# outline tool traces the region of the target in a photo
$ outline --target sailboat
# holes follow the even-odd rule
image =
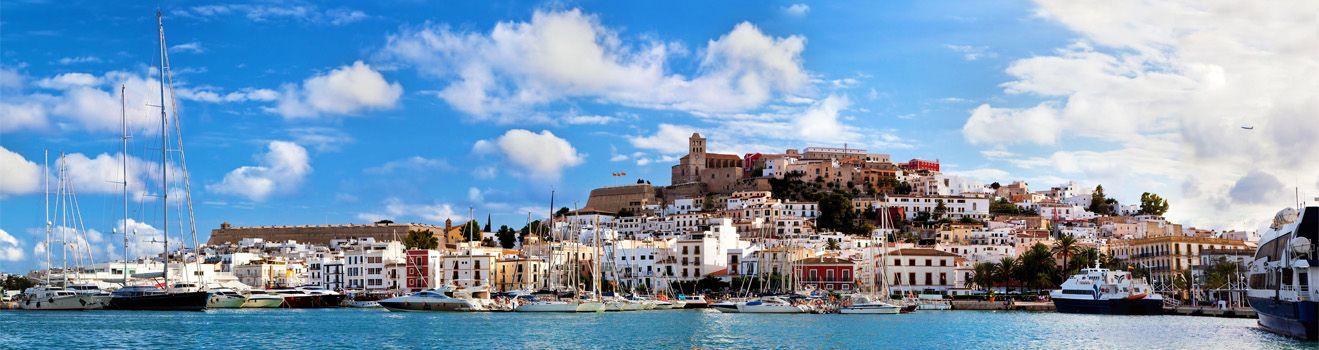
[[[79,214],[69,212],[77,209],[71,185],[66,176],[67,165],[64,155],[58,160],[57,201],[56,216],[60,221],[60,241],[62,265],[60,269],[63,281],[57,286],[50,276],[55,268],[51,263],[52,235],[52,219],[50,215],[49,177],[42,174],[45,185],[46,227],[45,252],[47,268],[43,285],[25,289],[20,297],[19,308],[25,310],[82,310],[101,309],[106,305],[106,299],[98,293],[89,293],[76,289],[70,289],[68,258],[69,247],[68,236],[70,229],[76,235],[81,227]],[[47,171],[48,166],[43,166],[43,171]]]
[[[155,285],[127,286],[114,292],[110,301],[109,308],[123,310],[163,310],[200,311],[206,309],[211,297],[209,292],[192,290],[185,291],[175,290],[165,290]],[[163,24],[163,13],[157,12],[160,52],[160,99],[161,121],[160,130],[162,143],[161,152],[161,193],[160,197],[162,206],[163,269],[159,276],[164,280],[163,286],[171,286],[169,271],[170,260],[169,247],[169,160],[169,119],[167,113],[165,89],[167,84],[172,84],[172,79],[168,78],[170,74]],[[177,127],[177,109],[175,113],[175,130],[180,133],[179,152],[182,153],[181,128]],[[127,164],[127,153],[122,156],[126,170]],[[126,197],[127,178],[125,178],[124,185]],[[127,245],[125,245],[125,259],[127,259]],[[170,87],[172,101],[173,88]],[[186,166],[184,166],[185,178],[186,182]],[[191,209],[190,198],[188,198],[190,211]]]
[[[875,264],[872,260],[873,254],[865,254],[867,267],[880,267],[879,274],[873,274],[868,283],[866,292],[851,294],[837,311],[842,314],[900,314],[903,308],[890,302],[890,294],[886,280],[887,274],[887,258],[886,254],[887,246],[887,236],[892,230],[892,226],[889,221],[889,214],[886,206],[880,205],[880,226],[876,231],[881,233],[879,243],[880,264]],[[874,237],[874,232],[872,232],[872,240]]]
[[[547,294],[551,297],[543,298],[525,297],[513,310],[517,312],[603,312],[606,308],[606,304],[598,300],[599,293],[592,293],[588,298],[583,299],[582,290],[574,282],[571,291],[571,298],[567,300],[560,299],[558,293],[553,290],[555,286],[552,279],[546,279],[548,293],[536,293],[543,295]],[[565,255],[571,263],[570,266],[571,276],[577,276],[575,260],[570,260],[579,254],[580,242],[574,246],[574,252]],[[554,263],[556,259],[551,246],[548,256],[548,264],[547,271],[553,271]],[[599,288],[598,267],[593,270],[593,288]],[[599,263],[598,252],[594,262]],[[552,212],[549,221],[553,224],[553,216]],[[559,242],[560,248],[567,242]],[[567,229],[572,230],[570,222]],[[544,242],[544,237],[539,241]]]

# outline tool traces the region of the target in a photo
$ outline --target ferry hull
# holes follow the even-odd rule
[[[206,309],[210,296],[208,292],[187,292],[185,293],[171,293],[163,294],[112,298],[107,309],[124,310],[184,311],[201,311]]]
[[[1054,303],[1058,312],[1065,313],[1092,314],[1131,315],[1159,315],[1163,313],[1161,300],[1149,299],[1120,299],[1098,300],[1058,299],[1053,299]]]
[[[397,312],[402,311],[473,311],[472,305],[464,301],[455,300],[450,302],[413,302],[391,301],[382,301],[378,302],[379,306],[391,311]]]
[[[1267,331],[1296,338],[1311,340],[1319,340],[1319,302],[1310,301],[1292,302],[1279,301],[1268,298],[1262,298],[1250,297],[1249,300],[1252,307],[1256,310],[1258,317],[1258,324]]]

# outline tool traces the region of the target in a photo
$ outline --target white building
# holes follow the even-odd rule
[[[910,220],[914,218],[921,212],[933,213],[941,200],[946,208],[945,217],[951,219],[971,218],[978,220],[985,220],[989,218],[989,211],[990,199],[977,197],[941,196],[899,195],[886,196],[887,206],[901,208],[905,211],[905,219]]]
[[[405,281],[399,281],[397,275],[388,270],[394,266],[405,264],[404,246],[398,241],[382,242],[377,242],[369,238],[365,238],[344,246],[343,250],[345,277],[345,289],[354,290],[386,290],[395,289],[403,285]]]
[[[726,268],[728,251],[731,249],[748,248],[750,243],[741,240],[739,235],[729,219],[716,219],[719,223],[704,231],[688,234],[677,240],[674,249],[674,260],[665,267],[666,272],[672,273],[673,278],[679,280],[694,280]]]
[[[951,289],[965,287],[965,277],[957,273],[959,255],[951,253],[928,248],[905,248],[888,252],[888,262],[889,282],[892,290],[896,293],[944,293]]]
[[[781,211],[785,216],[812,219],[816,218],[819,214],[818,202],[793,202],[789,201],[782,204]]]

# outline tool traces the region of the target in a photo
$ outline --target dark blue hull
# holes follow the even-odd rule
[[[1259,325],[1267,331],[1296,338],[1311,340],[1319,340],[1319,303],[1312,301],[1293,302],[1276,300],[1269,298],[1263,298],[1249,297],[1250,305],[1257,311]]]
[[[1090,300],[1068,299],[1054,299],[1053,301],[1058,312],[1065,313],[1096,314],[1127,315],[1158,315],[1163,314],[1163,304],[1161,300],[1143,299]]]

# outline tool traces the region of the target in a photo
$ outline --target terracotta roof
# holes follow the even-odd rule
[[[959,255],[930,248],[903,248],[890,253],[888,255],[917,256],[945,256],[958,257]]]
[[[706,159],[724,159],[741,160],[742,158],[736,155],[732,154],[706,153]]]
[[[854,262],[850,260],[834,257],[815,257],[813,258],[809,258],[798,260],[797,259],[796,263],[801,264],[851,264]]]

